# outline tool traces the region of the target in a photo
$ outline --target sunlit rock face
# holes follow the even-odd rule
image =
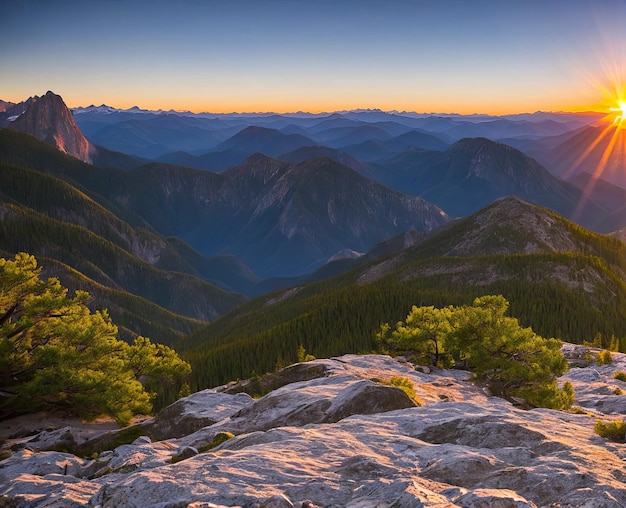
[[[60,96],[49,91],[42,97],[33,97],[22,103],[15,105],[0,115],[0,127],[5,127],[30,134],[68,154],[90,164],[96,149],[85,137],[76,124],[72,114]]]
[[[626,369],[626,355],[613,353],[613,364],[604,366],[577,361],[586,356],[577,346],[564,345],[566,357],[579,365],[563,376],[573,384],[586,415],[542,409],[520,410],[504,400],[487,395],[480,386],[470,383],[468,372],[424,369],[416,370],[411,364],[380,355],[351,355],[294,365],[257,383],[243,382],[197,393],[172,405],[150,423],[136,429],[147,434],[110,450],[102,449],[86,458],[66,453],[31,451],[29,443],[0,464],[0,496],[24,499],[21,506],[188,507],[406,507],[626,507],[626,445],[607,441],[592,432],[596,419],[624,418],[604,413],[604,408],[621,409],[624,396],[615,388],[626,389],[626,383],[613,378],[615,372]],[[386,382],[394,375],[410,379],[416,389],[417,403]],[[268,391],[263,397],[252,398],[238,391]],[[51,441],[50,432],[31,444]],[[192,433],[180,435],[184,426]],[[185,425],[174,425],[178,417]]]

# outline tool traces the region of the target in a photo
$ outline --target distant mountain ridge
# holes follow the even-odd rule
[[[407,134],[405,140],[397,140],[390,148],[396,151],[413,146],[429,150],[443,150],[447,145],[466,137],[511,138],[528,140],[573,131],[598,119],[602,115],[592,114],[540,113],[497,117],[485,115],[425,114],[406,112],[371,110],[358,110],[311,114],[306,112],[280,114],[274,113],[192,113],[188,111],[143,110],[136,107],[124,110],[103,105],[74,109],[75,119],[88,138],[98,146],[179,165],[191,161],[190,157],[207,156],[204,160],[193,160],[193,167],[219,171],[227,169],[229,158],[218,158],[218,153],[233,150],[232,146],[217,146],[228,138],[250,127],[280,130],[284,135],[298,134],[314,141],[299,146],[325,145],[329,147],[344,150],[346,146],[371,141],[383,142]],[[265,139],[265,146],[249,146],[241,151],[250,154],[257,151],[273,156],[300,148],[293,147],[272,148],[278,137]],[[189,137],[181,137],[176,133],[167,134],[161,118],[170,118],[169,126],[190,124]],[[201,130],[207,134],[204,143],[198,134]],[[174,154],[180,152],[188,154],[177,158]],[[123,131],[127,136],[118,136]]]
[[[412,194],[418,195],[436,204],[455,217],[466,216],[488,205],[496,199],[512,194],[541,205],[546,206],[567,217],[572,218],[582,197],[581,191],[574,186],[557,178],[537,162],[513,147],[483,138],[467,138],[457,142],[442,152],[412,150],[401,154],[396,158],[373,166],[376,177],[393,188],[401,188]],[[585,226],[594,227],[607,211],[591,200],[586,202],[584,213],[578,218]]]
[[[281,153],[292,151],[302,147],[315,145],[314,141],[299,134],[284,134],[276,129],[254,126],[250,126],[242,130],[216,147],[217,151],[230,150],[237,150],[248,153],[262,152],[266,155],[275,156]]]

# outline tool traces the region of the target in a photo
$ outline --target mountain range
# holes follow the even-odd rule
[[[610,335],[625,327],[624,245],[617,239],[626,225],[625,188],[594,173],[591,164],[573,172],[553,163],[568,147],[593,155],[598,114],[539,114],[516,117],[441,116],[359,111],[314,115],[215,115],[89,107],[70,112],[59,96],[50,92],[18,104],[2,103],[0,122],[0,255],[9,257],[22,250],[36,255],[48,275],[58,276],[66,287],[91,291],[94,307],[107,307],[126,338],[139,333],[175,346],[195,365],[194,389],[272,369],[302,345],[319,356],[371,350],[379,322],[401,320],[413,303],[456,304],[488,292],[502,293],[511,301],[511,312],[541,333],[580,342],[599,332]],[[581,226],[616,234],[607,238]]]

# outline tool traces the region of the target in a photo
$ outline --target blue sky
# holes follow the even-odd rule
[[[608,106],[626,76],[626,0],[579,1],[455,0],[204,0],[97,0],[63,1],[6,0],[0,3],[0,98],[14,102],[51,90],[62,95],[69,106],[105,103],[117,107],[139,107],[218,112],[243,111],[326,111],[361,108],[426,112],[497,113],[531,112],[538,110],[576,110]]]

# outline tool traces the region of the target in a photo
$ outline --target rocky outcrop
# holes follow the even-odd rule
[[[87,163],[91,163],[96,152],[96,148],[87,140],[76,124],[72,114],[60,96],[48,91],[44,96],[40,97],[35,96],[19,104],[14,105],[6,111],[0,115],[0,127],[4,127],[30,134],[68,154]]]
[[[88,455],[110,449],[122,443],[132,442],[137,436],[146,436],[155,441],[183,437],[225,419],[253,402],[252,398],[244,393],[233,395],[218,393],[213,390],[204,390],[181,399],[170,405],[154,417],[123,429],[108,432],[80,444],[77,449],[83,455]]]
[[[201,507],[417,507],[517,508],[538,507],[626,507],[625,472],[626,445],[607,441],[592,432],[596,417],[615,418],[601,413],[592,397],[621,397],[601,393],[600,385],[614,386],[613,372],[626,369],[626,355],[614,354],[612,365],[574,368],[565,376],[573,384],[590,414],[539,409],[524,411],[499,398],[489,397],[461,371],[416,371],[410,364],[379,355],[349,356],[297,365],[273,377],[280,386],[259,399],[223,393],[235,385],[198,393],[165,410],[168,419],[186,415],[220,420],[188,435],[155,441],[143,437],[88,459],[57,452],[18,451],[0,464],[0,496],[24,499],[22,506],[172,507],[176,506]],[[395,375],[410,378],[423,405],[409,403],[384,381]],[[178,433],[178,428],[162,425],[161,433]],[[222,440],[213,437],[226,431],[233,433]],[[592,376],[597,386],[587,387]]]

